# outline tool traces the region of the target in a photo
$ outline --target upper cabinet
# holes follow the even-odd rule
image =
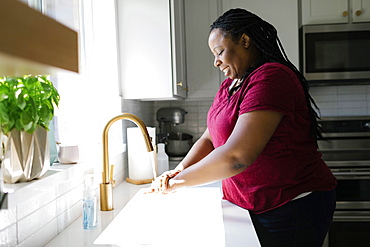
[[[219,0],[185,0],[185,11],[186,48],[187,73],[188,85],[188,99],[192,100],[213,99],[220,85],[222,79],[221,74],[218,68],[214,67],[214,58],[208,46],[208,38],[210,30],[210,26],[218,17],[221,11],[218,7]]]
[[[370,22],[370,0],[352,0],[352,14],[353,22]]]
[[[242,0],[222,0],[223,12],[231,8],[242,8],[246,9],[259,16],[263,19],[270,23],[277,29],[279,37],[283,45],[285,51],[290,61],[298,68],[299,66],[299,52],[298,15],[298,4],[296,0],[273,1],[249,0],[248,1]]]
[[[205,99],[212,99],[215,95],[222,81],[226,79],[219,69],[214,67],[214,58],[208,46],[208,38],[210,30],[210,26],[222,13],[231,8],[244,8],[253,12],[270,22],[277,28],[279,36],[284,46],[284,48],[291,62],[298,67],[299,56],[298,29],[298,5],[296,0],[274,1],[246,0],[185,0],[186,41],[187,74],[189,91],[188,92],[188,99],[200,100]]]
[[[50,74],[60,69],[78,72],[79,68],[78,63],[78,36],[76,32],[20,2],[13,0],[0,0],[0,32],[3,36],[0,40],[0,76],[8,75],[11,76],[21,76],[25,74]]]
[[[123,98],[128,99],[153,100],[170,99],[178,99],[185,98],[187,93],[187,85],[185,63],[184,4],[183,0],[118,0],[117,5],[119,54],[121,89],[121,94]]]
[[[319,24],[347,23],[366,22],[370,22],[370,0],[301,0],[302,8],[302,25]]]

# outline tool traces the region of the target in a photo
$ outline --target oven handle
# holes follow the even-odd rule
[[[367,216],[349,216],[340,215],[342,216],[336,216],[336,214],[333,218],[333,222],[370,222],[370,216],[366,215]]]
[[[370,177],[370,172],[366,171],[367,172],[332,172],[333,175],[338,176],[366,176]]]

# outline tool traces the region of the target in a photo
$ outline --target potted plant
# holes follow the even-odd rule
[[[59,105],[60,95],[47,76],[37,75],[27,75],[20,77],[0,77],[0,131],[2,143],[1,148],[1,166],[5,183],[14,183],[20,181],[28,181],[42,176],[50,167],[49,148],[48,136],[49,124],[54,115],[54,107]]]

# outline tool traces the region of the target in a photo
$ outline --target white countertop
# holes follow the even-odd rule
[[[113,245],[98,245],[92,244],[95,240],[117,215],[126,204],[136,193],[139,189],[148,187],[150,185],[135,185],[125,182],[123,182],[114,189],[114,205],[115,209],[112,211],[105,212],[98,210],[98,225],[94,229],[88,230],[84,230],[82,226],[82,216],[80,217],[60,234],[45,246],[48,247],[62,247],[66,246],[73,247],[88,246],[107,247]],[[248,212],[248,211],[241,208],[225,200],[221,201],[222,206],[226,243],[226,247],[241,247],[245,246],[252,247],[256,247],[260,246]],[[206,186],[216,187],[220,187],[222,183],[215,183]]]

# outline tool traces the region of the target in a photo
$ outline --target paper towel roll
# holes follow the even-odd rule
[[[128,156],[128,160],[129,178],[137,180],[152,179],[154,178],[153,170],[152,165],[152,159],[149,152],[147,150],[143,135],[141,131],[138,127],[128,127],[127,130],[127,138]],[[147,127],[148,132],[152,140],[152,144],[154,148],[156,140],[155,138],[156,134],[155,127]]]

